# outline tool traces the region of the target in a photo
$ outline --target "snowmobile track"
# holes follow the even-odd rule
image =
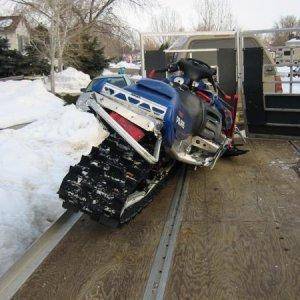
[[[152,201],[153,196],[163,185],[169,176],[174,165],[173,161],[161,155],[160,164],[152,165],[147,162],[138,154],[120,137],[115,133],[111,133],[109,137],[98,147],[93,147],[89,155],[83,156],[78,164],[70,167],[69,173],[65,176],[58,192],[61,199],[63,199],[63,207],[76,212],[79,210],[89,215],[93,219],[104,225],[115,228],[123,224],[128,222],[133,218],[146,206]],[[126,206],[128,198],[137,192],[145,193],[140,200],[127,207]]]

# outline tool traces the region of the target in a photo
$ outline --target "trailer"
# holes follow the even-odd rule
[[[274,94],[263,91],[264,50],[259,47],[243,47],[243,33],[237,31],[235,35],[236,47],[236,74],[237,92],[243,101],[248,138],[246,145],[250,152],[243,156],[221,159],[214,169],[196,169],[181,165],[150,205],[128,224],[116,229],[109,229],[91,220],[85,215],[67,213],[34,244],[17,264],[12,267],[0,280],[0,299],[72,299],[85,298],[108,299],[297,299],[300,293],[298,281],[299,267],[299,221],[300,209],[299,202],[300,188],[299,95]],[[277,125],[270,123],[270,118],[274,119]]]
[[[165,33],[141,33],[142,65],[142,74],[145,76],[149,70],[155,68],[159,69],[163,65],[168,63],[167,53],[173,54],[173,58],[192,57],[208,59],[209,63],[217,68],[220,85],[228,94],[236,94],[239,99],[240,107],[243,111],[243,118],[247,136],[255,137],[276,138],[300,137],[300,92],[300,82],[297,77],[291,76],[287,79],[279,74],[277,67],[287,66],[292,74],[294,64],[286,61],[281,64],[277,64],[261,41],[260,36],[272,33],[293,32],[300,33],[300,28],[284,28],[282,29],[265,29],[259,30],[216,32],[187,32]],[[154,38],[161,35],[176,37],[180,40],[174,43],[167,51],[144,51],[144,43],[147,38]]]
[[[300,145],[298,141],[269,140],[252,139],[248,141],[249,154],[241,157],[221,160],[214,170],[199,170],[179,168],[178,172],[156,197],[152,204],[129,224],[119,229],[108,229],[92,221],[86,216],[81,216],[62,239],[46,257],[43,262],[23,279],[18,270],[27,270],[39,256],[41,249],[37,250],[9,274],[0,281],[0,297],[18,299],[73,299],[84,298],[109,299],[296,299],[299,294],[299,287],[297,283],[299,246],[299,212],[300,176],[299,165]]]

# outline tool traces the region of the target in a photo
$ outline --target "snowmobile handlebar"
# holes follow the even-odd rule
[[[189,59],[182,59],[168,66],[168,71],[172,73],[177,71],[181,71],[186,75],[192,80],[195,81],[199,81],[203,79],[205,79],[212,80],[214,75],[216,75],[216,70],[211,68],[211,67],[204,62],[200,60],[198,60],[191,58],[187,58]]]
[[[186,58],[188,59],[181,59],[178,61],[174,63],[172,63],[165,68],[157,69],[156,69],[152,71],[159,72],[166,72],[173,73],[179,71],[184,72],[188,77],[189,75],[190,79],[195,81],[203,79],[208,79],[215,75],[216,75],[216,70],[211,68],[209,65],[204,62],[203,61],[191,58]]]
[[[186,58],[188,59],[181,59],[178,61],[169,65],[165,68],[160,69],[152,70],[150,74],[150,77],[152,77],[152,72],[156,73],[157,72],[165,72],[174,73],[178,71],[182,71],[191,81],[191,82],[195,81],[198,82],[203,79],[207,79],[213,86],[216,91],[218,86],[214,78],[214,75],[216,75],[216,70],[212,68],[207,64],[203,61],[191,58]]]
[[[203,61],[191,58],[186,58],[188,59],[182,59],[175,63],[169,65],[169,66],[167,70],[168,71],[172,73],[177,71],[181,71],[186,75],[193,81],[199,81],[203,79],[207,79],[212,85],[215,91],[217,91],[221,94],[223,98],[227,97],[226,93],[223,91],[214,77],[216,74],[216,69],[211,68],[209,65],[204,62]],[[224,102],[226,106],[231,108],[231,107],[228,103]]]

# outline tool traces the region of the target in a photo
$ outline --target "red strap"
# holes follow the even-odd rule
[[[148,77],[151,78],[155,78],[156,73],[155,69],[153,69],[149,72]]]

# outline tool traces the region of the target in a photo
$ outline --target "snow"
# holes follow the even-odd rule
[[[110,71],[109,69],[105,69],[103,70],[101,75],[104,76],[111,76],[118,75],[118,73]]]
[[[59,109],[64,105],[64,102],[46,90],[42,81],[40,80],[31,81],[27,80],[23,80],[21,81],[12,81],[0,82],[0,128],[5,128],[11,126],[18,125],[18,124],[31,122]]]
[[[129,75],[130,79],[134,82],[136,82],[142,79],[143,77],[140,75]]]
[[[101,75],[104,76],[114,76],[119,75],[118,73],[110,71],[109,69],[104,69]],[[134,82],[135,82],[143,78],[142,77],[141,75],[135,75],[125,74]]]
[[[288,75],[290,72],[290,67],[284,66],[282,67],[277,67],[277,71],[280,76],[282,81],[290,81],[290,77],[288,77]],[[292,88],[292,93],[295,94],[300,94],[300,83],[293,83]],[[289,93],[290,91],[290,84],[288,83],[283,83],[282,85],[283,93]],[[293,81],[300,81],[300,79],[299,77],[295,77],[294,76]]]
[[[13,22],[13,20],[11,19],[3,19],[5,20],[1,20],[0,23],[0,28],[2,28],[2,29],[10,26]]]
[[[300,94],[300,83],[293,83],[292,88],[292,93],[295,94]],[[290,84],[288,83],[283,83],[282,85],[283,93],[289,93],[290,91]],[[281,77],[281,80],[284,81],[288,81],[291,79],[288,77]],[[300,79],[298,77],[294,77],[294,81],[300,81]]]
[[[53,102],[42,115],[38,115],[38,120],[18,130],[8,129],[0,130],[0,246],[0,276],[16,261],[33,242],[37,238],[62,214],[61,202],[56,194],[63,178],[68,171],[70,165],[76,164],[82,155],[89,153],[92,146],[100,143],[106,138],[107,133],[92,114],[80,111],[73,105],[63,106],[61,100],[54,95],[50,96],[40,82],[18,81],[20,82],[8,82],[11,88],[19,88],[19,92],[11,91],[11,106],[5,106],[1,98],[1,106],[5,108],[8,115],[14,115],[14,105],[27,116],[33,116],[33,112],[38,112],[37,107],[43,106],[47,107],[47,102]],[[25,93],[22,101],[20,96],[29,86],[31,87],[31,95]]]
[[[55,73],[54,77],[55,81],[55,93],[75,94],[80,93],[80,89],[86,87],[90,83],[91,79],[89,75],[77,70],[73,67],[69,67],[61,72]],[[50,89],[50,78],[49,76],[46,80],[46,85],[49,91]]]
[[[285,42],[286,46],[299,46],[300,44],[300,39],[296,38],[295,38],[288,40],[286,43]]]
[[[141,67],[139,65],[132,63],[128,63],[125,61],[121,61],[117,63],[115,64],[116,63],[111,63],[110,62],[109,67],[114,69],[117,68],[134,69],[140,70]]]
[[[288,76],[288,75],[290,72],[290,67],[284,66],[280,67],[277,67],[277,71],[280,76]]]

